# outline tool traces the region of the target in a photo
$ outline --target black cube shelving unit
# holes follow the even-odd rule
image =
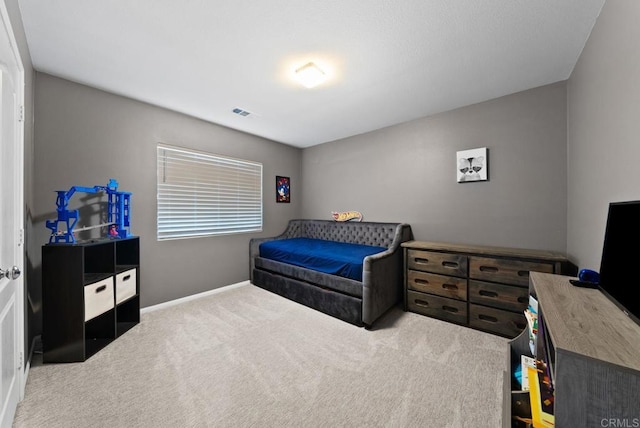
[[[135,236],[126,238],[97,240],[71,244],[50,243],[42,246],[43,306],[43,329],[42,338],[44,363],[72,362],[83,362],[140,322],[140,238]]]

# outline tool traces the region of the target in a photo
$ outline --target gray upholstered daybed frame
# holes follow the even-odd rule
[[[252,284],[353,324],[370,328],[375,320],[400,301],[402,294],[402,254],[401,243],[412,239],[411,229],[408,224],[398,223],[364,222],[338,222],[327,220],[298,220],[289,220],[288,227],[281,235],[267,238],[254,238],[250,240],[250,275]],[[267,259],[260,257],[259,245],[270,240],[302,237],[385,247],[385,251],[365,257],[361,282]]]

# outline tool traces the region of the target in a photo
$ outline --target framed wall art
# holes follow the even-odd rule
[[[281,203],[290,203],[290,177],[280,176],[276,176],[276,202]]]
[[[481,148],[471,149],[457,152],[456,160],[457,168],[457,182],[460,183],[467,182],[484,181],[488,181],[488,151],[486,147]]]

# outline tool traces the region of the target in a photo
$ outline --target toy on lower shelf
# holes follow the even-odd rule
[[[110,179],[108,184],[104,186],[99,185],[91,187],[72,186],[68,191],[60,190],[56,191],[57,195],[56,206],[57,204],[57,219],[53,220],[47,220],[46,225],[52,232],[49,239],[49,243],[75,243],[76,239],[74,233],[80,231],[109,226],[109,237],[125,238],[131,236],[129,231],[130,223],[130,192],[118,191],[118,182],[114,179]],[[106,192],[108,197],[108,204],[107,223],[83,227],[76,229],[75,228],[79,215],[79,210],[69,210],[68,205],[70,199],[76,192],[93,193],[91,194]],[[58,230],[60,221],[66,225],[66,230]]]

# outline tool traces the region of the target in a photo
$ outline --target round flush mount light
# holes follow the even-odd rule
[[[326,80],[327,76],[325,72],[321,69],[313,62],[309,62],[304,65],[296,69],[294,74],[297,81],[307,88],[312,88],[320,84]]]

